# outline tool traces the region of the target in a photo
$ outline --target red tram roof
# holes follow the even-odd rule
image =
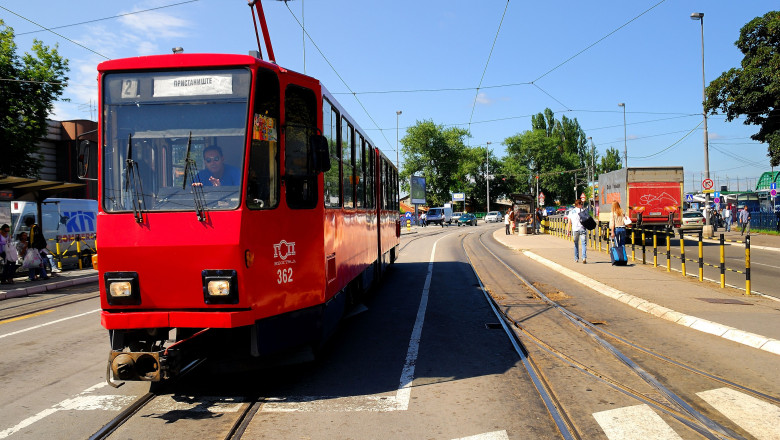
[[[197,66],[212,67],[261,65],[265,68],[279,72],[286,72],[286,70],[273,63],[258,59],[249,55],[227,54],[198,53],[194,54],[176,54],[154,55],[117,59],[101,62],[97,67],[99,71],[134,69],[171,69]]]

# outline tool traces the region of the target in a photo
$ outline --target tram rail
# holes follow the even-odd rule
[[[717,439],[742,437],[699,412],[678,395],[670,390],[657,379],[643,369],[638,364],[596,333],[600,333],[636,349],[642,349],[639,345],[625,339],[611,335],[552,300],[525,278],[510,267],[508,263],[488,248],[480,236],[478,240],[487,253],[540,299],[563,316],[579,330],[585,333],[629,368],[634,374],[660,393],[668,402],[660,401],[631,388],[601,372],[589,367],[546,343],[532,333],[521,323],[514,319],[503,309],[495,298],[499,293],[487,291],[471,256],[475,255],[473,247],[470,252],[464,239],[461,244],[465,254],[491,307],[500,314],[504,327],[512,326],[517,329],[516,336],[509,336],[514,340],[527,339],[565,363],[605,383],[609,386],[625,394],[651,406],[669,415],[706,438]],[[678,367],[706,377],[773,402],[778,402],[777,398],[691,366],[654,352],[644,349],[646,353]],[[571,435],[578,436],[577,431],[570,431]],[[542,398],[546,398],[544,391],[540,391]],[[529,351],[521,345],[525,354]],[[565,415],[566,409],[562,408]]]

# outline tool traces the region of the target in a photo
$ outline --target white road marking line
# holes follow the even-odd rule
[[[780,355],[780,340],[775,339],[737,329],[715,322],[678,312],[616,289],[545,258],[526,250],[519,251],[532,259],[564,275],[605,296],[615,299],[639,310],[669,321],[700,331],[768,352]]]
[[[610,440],[643,440],[647,439],[664,440],[681,440],[680,436],[657,414],[647,405],[643,404],[635,406],[625,407],[592,414]]]
[[[75,399],[71,398],[58,403],[51,407],[25,419],[13,427],[0,431],[0,439],[4,439],[11,435],[56,412],[63,409],[71,409],[64,406],[70,403]],[[107,385],[104,381],[91,387],[81,392],[76,398],[83,396],[95,390]],[[121,398],[125,396],[117,396]]]
[[[395,396],[378,394],[346,397],[332,396],[294,396],[282,398],[276,397],[266,399],[260,412],[353,412],[370,411],[377,412],[404,411],[408,410],[416,362],[419,352],[419,346],[427,305],[432,276],[436,247],[439,241],[451,234],[447,234],[435,241],[430,256],[427,273],[423,288],[422,295],[400,379],[399,386]]]
[[[454,439],[452,440],[508,440],[509,438],[506,431],[498,431],[471,436]]]
[[[728,388],[722,388],[696,393],[699,397],[759,440],[780,439],[780,408],[774,405],[744,393]]]
[[[93,313],[100,312],[102,309],[96,309],[91,311],[76,315],[45,323],[35,326],[13,332],[0,335],[0,339],[22,333],[34,330],[51,325],[55,324],[72,319],[82,317]]]

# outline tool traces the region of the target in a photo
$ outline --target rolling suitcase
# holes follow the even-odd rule
[[[611,239],[610,254],[612,265],[619,266],[623,266],[627,265],[627,257],[625,249],[625,245],[617,246],[616,238]]]

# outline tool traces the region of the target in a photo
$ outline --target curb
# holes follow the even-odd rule
[[[621,291],[569,269],[527,250],[521,250],[522,254],[606,296],[617,300],[646,313],[693,329],[774,354],[780,355],[780,340],[770,338],[690,315],[684,314]]]
[[[44,292],[51,291],[67,287],[95,282],[98,282],[100,276],[96,275],[87,276],[71,279],[66,279],[52,283],[14,289],[12,290],[0,292],[0,300],[21,297]]]

